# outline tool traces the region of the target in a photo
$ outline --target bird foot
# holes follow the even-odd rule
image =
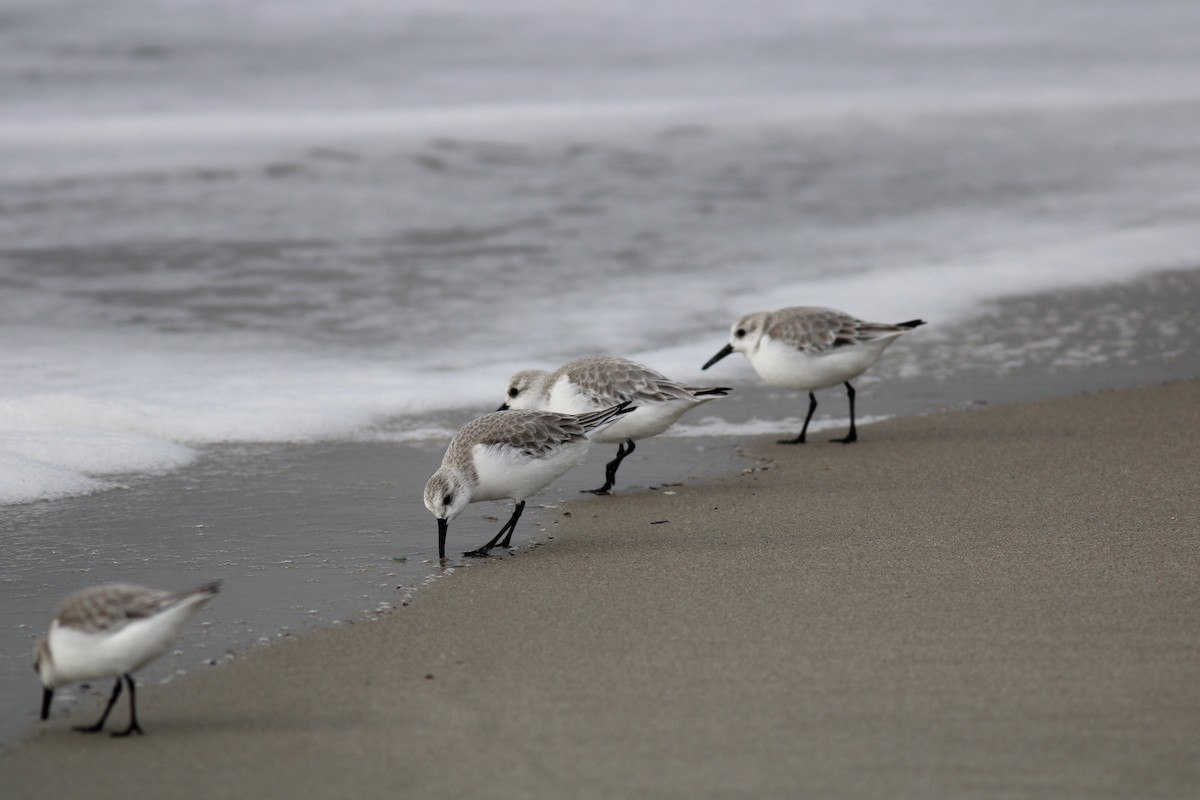
[[[472,551],[464,552],[462,556],[474,558],[483,558],[488,556],[491,548],[482,548],[482,547]]]
[[[104,727],[101,725],[93,725],[89,726],[73,726],[72,730],[83,733],[95,733],[101,731]]]
[[[796,444],[804,444],[805,440],[803,437],[799,437],[795,439],[781,440],[777,440],[777,444],[783,444],[787,445]]]
[[[595,489],[585,490],[581,490],[581,493],[591,493],[600,496],[609,495],[611,486],[606,486]]]

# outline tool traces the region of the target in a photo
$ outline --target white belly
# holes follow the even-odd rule
[[[48,636],[55,672],[61,683],[91,680],[116,676],[135,671],[161,655],[178,635],[183,624],[191,615],[192,607],[178,606],[154,616],[133,622],[113,633],[103,632],[91,633],[54,625]]]
[[[806,353],[784,343],[765,337],[750,360],[757,373],[769,384],[791,389],[810,391],[836,386],[861,374],[877,362],[883,351],[894,339],[880,339],[857,345],[843,347],[817,354]]]
[[[636,410],[621,417],[615,423],[593,435],[591,440],[601,443],[619,443],[627,439],[638,440],[658,435],[675,423],[685,412],[699,403],[689,402],[685,400],[673,400],[665,402],[649,401],[637,406]],[[639,403],[635,398],[634,403]]]
[[[637,398],[631,398],[636,410],[621,416],[615,423],[591,435],[592,442],[605,443],[619,443],[629,439],[638,440],[658,435],[675,423],[687,410],[716,397],[707,396],[693,401],[682,399],[665,401],[641,401]],[[601,410],[606,407],[591,400],[585,395],[578,392],[574,385],[564,376],[557,381],[552,388],[545,410],[571,414],[580,414]]]
[[[582,462],[590,447],[590,441],[583,439],[560,447],[549,455],[539,458],[530,458],[511,448],[476,444],[472,451],[479,483],[472,492],[472,500],[491,500],[509,498],[520,501],[536,493],[570,469]]]

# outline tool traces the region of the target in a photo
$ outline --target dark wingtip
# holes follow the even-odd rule
[[[708,388],[702,388],[693,390],[693,394],[696,396],[726,396],[734,390],[729,387],[712,387]]]
[[[629,399],[597,412],[592,412],[601,420],[607,420],[625,414],[630,413],[638,408],[635,406],[631,406],[633,400]],[[590,415],[580,415],[584,417]]]
[[[907,328],[911,329],[923,325],[927,324],[925,320],[919,319],[915,319],[909,321],[897,323],[897,327]]]
[[[207,593],[205,594],[215,595],[219,593],[222,586],[222,580],[214,580],[197,587],[194,591],[196,593]]]

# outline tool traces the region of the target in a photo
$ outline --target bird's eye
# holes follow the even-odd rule
[[[735,337],[740,339],[744,337],[746,333],[745,329],[740,328],[735,331]]]
[[[508,390],[508,396],[511,398],[516,398],[520,391],[517,387],[513,387]]]
[[[447,493],[443,499],[443,505],[448,506],[453,505],[454,497],[453,493]]]

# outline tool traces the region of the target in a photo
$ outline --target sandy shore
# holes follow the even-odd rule
[[[320,631],[261,649],[243,661],[139,694],[144,737],[128,741],[76,734],[59,718],[37,739],[0,757],[6,797],[160,797],[667,798],[1194,797],[1200,785],[1200,380],[1154,387],[894,421],[862,429],[857,446],[749,444],[761,468],[737,476],[650,493],[579,501],[564,512],[551,541],[435,582],[381,621]]]

